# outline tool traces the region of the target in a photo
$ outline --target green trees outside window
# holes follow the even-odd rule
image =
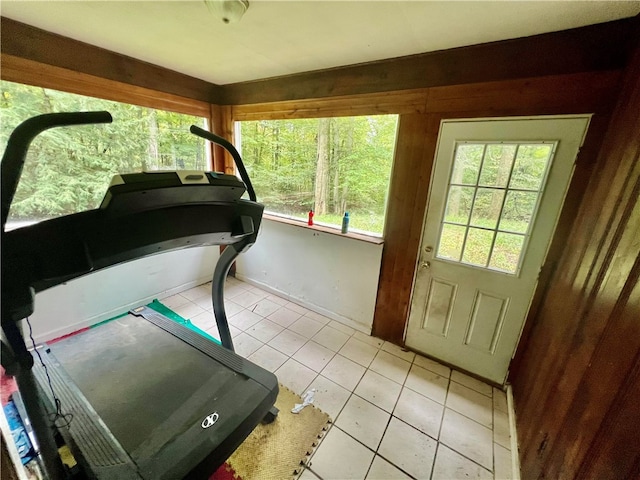
[[[493,143],[462,143],[457,145],[437,253],[440,258],[514,274],[518,271],[523,250],[533,222],[554,148],[554,144],[516,143],[511,144]]]
[[[0,103],[0,144],[3,151],[9,136],[14,128],[23,121],[33,116],[46,113],[108,110],[114,118],[113,124],[60,128],[46,131],[35,139],[31,146],[19,185],[10,212],[9,223],[30,222],[65,215],[98,207],[114,174],[140,171],[181,169],[208,170],[203,140],[190,133],[188,128],[193,124],[206,128],[205,118],[158,110],[36,87],[2,81]]]
[[[379,115],[375,116],[339,117],[312,119],[244,121],[236,123],[236,138],[259,199],[270,212],[305,219],[310,209],[315,211],[314,221],[339,226],[344,212],[350,212],[350,228],[381,235],[383,231],[385,210],[397,131],[397,115]]]
[[[11,131],[24,120],[42,113],[108,110],[115,120],[110,124],[52,129],[41,134],[32,143],[10,213],[8,226],[65,215],[98,207],[114,174],[141,171],[182,169],[207,170],[208,164],[204,141],[188,132],[189,126],[195,124],[206,128],[206,121],[202,118],[9,82],[0,81],[0,144],[3,151]],[[309,210],[314,210],[316,222],[339,226],[344,212],[349,210],[351,217],[350,229],[382,235],[385,211],[397,129],[397,114],[293,120],[250,121],[237,123],[237,142],[259,198],[270,212],[306,219]]]

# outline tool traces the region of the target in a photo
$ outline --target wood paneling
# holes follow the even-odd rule
[[[581,73],[497,81],[453,86],[436,87],[428,89],[427,113],[437,112],[458,117],[499,116],[527,115],[527,112],[544,112],[548,114],[603,112],[610,110],[617,97],[618,91],[613,86],[620,82],[621,70],[615,71],[585,72]]]
[[[411,90],[342,96],[336,98],[305,100],[298,100],[247,105],[237,105],[232,107],[234,119],[239,121],[299,118],[319,118],[331,116],[349,116],[364,115],[424,113],[428,89]]]
[[[208,103],[176,95],[106,79],[58,67],[42,64],[29,60],[2,53],[0,57],[1,67],[0,76],[4,80],[48,88],[120,102],[128,103],[146,107],[159,109],[209,118],[210,112],[210,107]]]
[[[372,334],[397,344],[403,343],[405,324],[408,317],[409,303],[425,208],[429,182],[441,117],[434,115],[410,114],[400,116],[394,165],[392,172],[385,226],[381,271]]]
[[[211,103],[219,103],[220,87],[214,84],[164,68],[46,31],[3,17],[0,20],[0,46],[3,53],[51,66],[58,67],[122,83]]]
[[[437,87],[426,91],[426,114],[401,115],[394,166],[391,179],[380,280],[373,326],[374,335],[399,344],[403,343],[405,324],[408,317],[412,288],[427,200],[431,170],[441,118],[466,118],[594,113],[594,121],[577,161],[576,171],[561,214],[564,223],[558,230],[543,271],[551,272],[566,241],[566,234],[575,216],[584,191],[585,181],[591,173],[620,83],[621,72],[598,72],[495,82],[461,86]],[[545,285],[540,283],[539,289],[544,291]]]
[[[211,104],[211,123],[210,127],[212,132],[228,140],[233,143],[234,139],[233,124],[231,117],[231,106],[225,106],[215,105]],[[229,152],[220,145],[213,144],[213,166],[215,171],[230,174],[235,174],[234,160]]]
[[[565,248],[534,318],[530,318],[531,326],[517,353],[517,367],[510,375],[514,391],[523,478],[638,478],[640,474],[640,404],[638,400],[640,387],[640,48],[626,71],[626,80],[596,164]]]
[[[466,84],[590,71],[617,70],[624,66],[631,47],[630,39],[633,35],[634,19],[625,19],[563,31],[510,40],[453,49],[282,77],[220,86],[113,52],[1,17],[1,47],[3,53],[39,63],[145,88],[216,104],[239,105],[369,94],[379,96],[381,114],[389,111],[383,94],[403,90],[417,90],[429,87]],[[350,112],[343,115],[359,114],[356,102]],[[414,105],[409,103],[401,113],[410,113]],[[328,111],[332,108],[330,99],[327,105],[319,107]],[[399,105],[398,99],[390,99],[392,105]],[[323,116],[319,111],[315,116]]]
[[[527,342],[533,323],[531,319],[535,318],[548,290],[551,279],[556,273],[558,263],[566,245],[567,240],[594,169],[595,161],[602,146],[602,141],[608,128],[611,115],[601,114],[592,117],[588,134],[576,160],[577,165],[569,187],[567,196],[552,239],[547,256],[541,270],[538,281],[538,286],[534,294],[520,341],[523,344]],[[510,370],[516,371],[522,358],[521,356],[516,356],[511,363]]]
[[[237,105],[305,99],[314,99],[366,93],[374,93],[448,85],[456,85],[588,71],[616,70],[624,67],[630,48],[629,40],[635,27],[631,18],[612,22],[511,40],[484,44],[398,58],[352,66],[316,71],[276,78],[225,85],[222,91],[221,103]]]
[[[576,477],[580,479],[586,478],[601,479],[616,479],[637,480],[640,476],[640,457],[638,453],[638,418],[640,414],[638,410],[638,399],[640,399],[640,356],[636,356],[634,366],[627,377],[625,382],[613,401],[614,408],[610,408],[602,422],[603,426],[598,433],[585,456],[588,460],[582,466]]]
[[[530,78],[428,88],[372,94],[351,95],[326,99],[314,99],[232,106],[232,116],[236,121],[363,115],[429,113],[440,113],[448,115],[475,117],[479,114],[486,116],[505,115],[522,115],[528,112],[545,111],[549,114],[562,113],[580,108],[582,112],[599,112],[609,109],[617,96],[617,91],[611,87],[620,81],[621,70],[612,70]]]

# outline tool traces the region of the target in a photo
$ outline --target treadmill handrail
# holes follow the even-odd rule
[[[99,209],[82,212],[42,222],[8,232],[4,236],[4,248],[12,255],[3,257],[2,279],[4,296],[11,284],[21,287],[30,287],[39,292],[84,275],[115,265],[151,255],[183,248],[211,245],[230,245],[239,244],[239,251],[255,241],[263,211],[263,205],[245,200],[233,202],[178,206],[169,208],[162,206],[152,209],[113,216]],[[17,296],[3,298],[3,312],[8,312],[8,307],[19,300]],[[250,222],[232,222],[236,217],[246,217]],[[207,222],[196,221],[202,218],[210,218]],[[3,324],[10,319],[2,317]]]
[[[28,150],[33,139],[43,131],[54,127],[102,123],[111,123],[113,119],[110,113],[106,111],[97,111],[93,112],[53,113],[36,116],[24,121],[14,129],[9,138],[1,163],[1,227],[4,231],[9,212],[22,172]]]
[[[250,179],[240,155],[236,148],[226,139],[194,125],[190,126],[190,132],[200,137],[210,141],[223,147],[231,154],[238,169],[241,177],[247,188],[247,192],[251,201],[258,201]]]

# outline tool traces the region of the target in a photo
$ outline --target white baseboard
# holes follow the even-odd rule
[[[236,272],[235,277],[244,282],[252,285],[286,299],[303,307],[332,319],[342,324],[350,327],[367,335],[371,335],[371,328],[335,313],[324,308],[311,303],[305,300],[294,297],[285,292],[281,291],[266,284],[256,281]]]
[[[186,290],[205,283],[211,280],[209,277],[203,277],[166,290],[152,294],[128,303],[120,305],[109,310],[80,321],[71,325],[52,330],[40,335],[36,335],[34,338],[37,344],[44,342],[49,341],[91,326],[127,312],[131,309],[138,306],[147,304],[155,299],[159,299],[182,292]]]
[[[520,467],[516,423],[516,418],[513,395],[512,387],[509,383],[507,386],[507,400],[509,421],[511,444],[512,472],[513,480],[521,480],[520,471]]]

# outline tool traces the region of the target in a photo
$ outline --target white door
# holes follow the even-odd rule
[[[541,266],[544,260],[573,170],[574,162],[589,124],[589,116],[498,120],[442,121],[413,291],[406,343],[409,347],[503,385],[525,320]]]

